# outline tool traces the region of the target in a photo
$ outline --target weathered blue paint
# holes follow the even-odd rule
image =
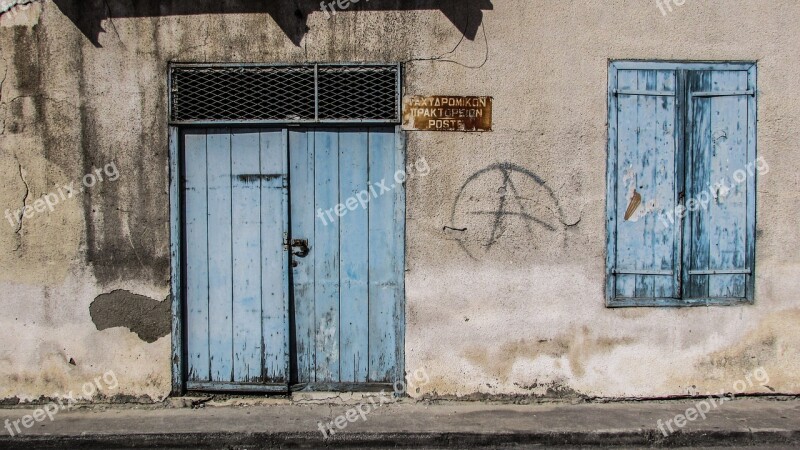
[[[395,128],[371,128],[367,129],[347,129],[291,130],[297,136],[290,143],[292,173],[290,180],[292,196],[292,238],[313,241],[308,255],[294,257],[294,304],[296,312],[296,362],[298,383],[328,386],[338,383],[376,383],[396,381],[398,365],[397,357],[402,340],[398,311],[402,310],[404,196],[402,184],[394,181],[395,171],[404,167],[398,166]],[[315,206],[309,215],[308,204]]]
[[[170,210],[170,252],[171,268],[170,291],[172,316],[171,320],[172,374],[172,395],[177,396],[183,395],[185,391],[184,375],[185,371],[185,359],[183,355],[184,341],[183,337],[184,323],[183,319],[184,307],[181,294],[183,290],[182,272],[183,268],[182,242],[183,236],[181,214],[182,195],[181,190],[181,180],[180,133],[177,127],[169,127],[169,188]]]
[[[692,170],[690,198],[701,198],[707,194],[711,197],[707,207],[689,213],[689,232],[692,236],[691,246],[692,260],[683,270],[686,281],[685,296],[693,298],[748,298],[747,288],[748,278],[752,276],[747,244],[753,235],[748,236],[752,221],[748,214],[748,192],[755,190],[755,169],[748,166],[750,154],[748,140],[750,92],[755,87],[749,85],[747,71],[716,70],[690,73],[688,99],[691,109],[689,158]],[[745,175],[738,182],[733,178],[739,174]],[[694,92],[701,92],[703,96],[694,96]],[[721,181],[725,182],[724,187],[717,184]]]
[[[339,241],[339,217],[333,213],[324,223],[317,217],[314,223],[315,259],[315,281],[314,299],[316,324],[315,331],[315,382],[339,380],[339,340],[340,336],[339,277],[340,247],[350,245],[364,245],[361,238],[356,243]],[[339,136],[336,130],[315,130],[315,193],[314,211],[324,211],[335,207],[341,201],[339,195]]]
[[[395,180],[395,172],[404,170],[404,147],[396,128],[302,129],[236,129],[218,128],[183,131],[184,183],[179,193],[183,198],[185,276],[186,372],[183,378],[188,389],[263,391],[286,390],[291,382],[301,384],[305,388],[393,382],[402,378],[404,231],[405,200],[403,183]],[[308,240],[308,252],[291,245],[293,240]],[[294,347],[289,340],[294,332]]]
[[[616,94],[617,116],[615,151],[616,166],[614,170],[616,207],[613,216],[614,227],[611,231],[617,238],[612,277],[616,278],[614,298],[662,298],[675,296],[677,291],[677,264],[675,253],[678,225],[668,220],[659,220],[662,215],[675,209],[676,140],[676,72],[671,70],[622,70],[617,73],[617,90],[636,94]],[[673,96],[649,94],[653,92],[671,92]]]
[[[314,209],[315,165],[315,135],[305,130],[289,130],[290,196],[291,238],[308,239],[310,251],[303,256],[293,256],[292,282],[295,331],[295,349],[293,359],[294,371],[293,382],[307,383],[315,381],[315,364],[316,352],[315,339],[316,333],[314,299],[314,285],[316,245],[314,229],[316,217]]]
[[[233,330],[232,219],[231,135],[229,129],[214,129],[208,131],[207,144],[207,159],[208,244],[209,328],[210,367],[212,381],[225,382],[234,381],[233,364]],[[189,281],[193,274],[188,273]],[[187,245],[195,244],[187,241]]]
[[[207,153],[207,135],[205,129],[184,132],[185,160],[184,200],[186,205],[184,218],[186,243],[185,247],[187,280],[185,285],[186,291],[186,312],[188,381],[210,380],[209,323],[208,270]]]
[[[260,168],[260,136],[257,130],[240,129],[232,130],[231,141],[232,153],[231,157],[232,249],[232,279],[233,301],[232,316],[233,338],[233,381],[250,382],[260,380],[262,373],[262,330],[261,247],[262,242],[261,211],[261,172],[254,169]],[[275,242],[282,243],[282,230],[279,228],[271,230]],[[280,212],[276,210],[275,215],[280,216]]]
[[[369,298],[368,279],[369,261],[368,242],[364,239],[368,234],[368,208],[362,208],[360,203],[340,219],[340,241],[353,244],[341,246],[340,265],[340,308],[341,333],[340,340],[340,377],[342,381],[363,382],[368,381],[369,351]],[[368,145],[369,135],[367,129],[358,128],[340,131],[339,139],[339,198],[345,201],[352,198],[354,203],[364,196],[363,192],[368,184]]]
[[[230,386],[239,384],[243,390],[286,390],[288,385],[288,258],[283,247],[284,235],[288,230],[288,197],[285,132],[242,129],[187,130],[183,135],[185,168],[183,190],[184,204],[186,279],[186,386],[191,389],[207,389],[228,390]]]
[[[687,200],[701,197],[713,183],[724,177],[730,179],[736,170],[747,170],[746,164],[755,160],[755,65],[751,63],[660,63],[627,61],[611,63],[609,77],[609,148],[607,178],[607,232],[608,236],[606,297],[608,306],[688,306],[752,302],[755,225],[755,175],[735,186],[725,198],[711,201],[708,208],[699,208],[684,219],[660,220],[659,214],[672,212],[677,204],[691,206]],[[642,217],[636,217],[636,210],[651,210]]]
[[[405,224],[406,210],[406,196],[405,182],[394,190],[394,220],[391,232],[394,238],[392,254],[394,259],[394,279],[397,283],[395,295],[394,309],[395,355],[395,364],[393,377],[390,381],[395,382],[405,380],[405,280],[406,228]],[[395,129],[394,165],[396,170],[406,170],[406,136],[398,125]],[[419,176],[419,173],[413,173],[414,176]]]
[[[288,237],[289,224],[288,169],[288,131],[278,129],[268,129],[260,131],[260,172],[262,176],[260,190],[260,205],[261,229],[260,241],[261,257],[261,314],[263,362],[263,381],[271,383],[287,382],[290,378],[289,359],[290,328],[289,303],[289,253],[284,247],[284,242]]]
[[[369,205],[369,294],[370,301],[369,316],[369,380],[373,382],[384,381],[392,381],[397,363],[395,349],[398,344],[398,337],[395,326],[396,316],[396,309],[402,278],[398,279],[396,269],[400,264],[396,250],[397,240],[395,232],[395,214],[398,200],[395,193],[397,189],[403,189],[394,176],[396,170],[404,170],[404,167],[396,167],[395,148],[395,135],[392,129],[370,129],[369,150],[369,181],[378,192],[378,196],[372,199]]]

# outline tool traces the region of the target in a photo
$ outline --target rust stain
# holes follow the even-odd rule
[[[629,220],[633,215],[636,210],[641,204],[642,197],[635,189],[630,201],[624,216],[624,220]]]
[[[443,96],[406,96],[403,100],[403,130],[477,132],[492,131],[492,97],[465,97]]]

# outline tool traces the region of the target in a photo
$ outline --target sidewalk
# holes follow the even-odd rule
[[[358,400],[345,404],[300,404],[288,401],[268,400],[272,404],[240,405],[250,400],[227,401],[228,406],[210,406],[211,402],[193,407],[174,407],[192,403],[187,399],[170,399],[165,406],[113,406],[66,410],[55,414],[53,422],[46,418],[12,438],[4,427],[0,436],[0,448],[163,448],[189,448],[360,447],[365,448],[396,447],[455,448],[540,445],[545,446],[610,445],[619,446],[738,446],[761,445],[800,446],[800,399],[738,399],[730,401],[687,423],[683,429],[667,436],[659,430],[657,422],[666,423],[704,399],[672,401],[569,404],[563,403],[512,405],[470,402],[416,403],[408,400],[377,406],[366,412],[367,400],[361,401],[363,416],[357,410]],[[20,419],[34,409],[0,409],[0,425]],[[332,422],[336,433],[324,439],[318,422]],[[339,425],[346,423],[342,430],[336,430],[336,417],[342,414]],[[348,408],[356,411],[347,416]]]

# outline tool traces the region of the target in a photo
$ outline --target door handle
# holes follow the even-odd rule
[[[290,246],[293,248],[297,248],[300,250],[291,252],[294,256],[303,257],[307,256],[310,250],[309,244],[307,239],[292,239]]]

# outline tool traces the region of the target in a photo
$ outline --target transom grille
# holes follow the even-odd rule
[[[176,65],[171,68],[170,117],[172,123],[215,123],[278,122],[287,123],[399,122],[400,72],[398,65],[296,65],[292,66],[218,65],[192,65]]]

